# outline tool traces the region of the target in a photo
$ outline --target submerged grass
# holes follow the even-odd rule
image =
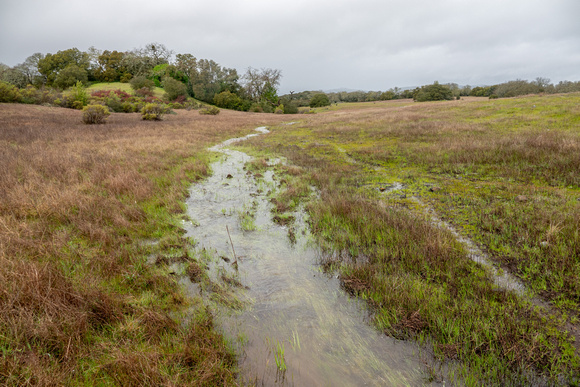
[[[460,365],[452,374],[467,385],[576,384],[580,382],[580,333],[578,319],[580,312],[579,198],[580,134],[577,130],[580,113],[580,93],[561,96],[534,96],[504,100],[480,100],[437,103],[387,102],[342,109],[340,105],[324,113],[305,117],[301,123],[272,129],[272,134],[251,140],[246,144],[284,156],[302,171],[298,174],[320,189],[320,199],[308,205],[313,233],[326,250],[324,266],[338,269],[345,289],[364,298],[373,306],[375,324],[387,334],[403,338],[414,338],[431,346],[439,359],[458,360]],[[459,233],[476,241],[500,267],[518,276],[529,289],[549,304],[548,309],[494,284],[490,271],[475,263],[450,231],[438,227],[414,198],[419,198],[458,229]],[[402,190],[388,190],[400,182]]]
[[[150,255],[158,262],[186,260],[189,242],[182,238],[183,204],[189,185],[209,173],[205,148],[224,139],[237,136],[258,126],[279,121],[280,117],[226,112],[211,118],[184,111],[167,117],[163,122],[144,122],[132,114],[112,114],[107,124],[95,129],[84,125],[79,111],[36,106],[0,104],[0,262],[0,385],[214,385],[235,384],[235,358],[213,326],[211,312],[202,307],[194,308],[195,314],[189,323],[179,324],[171,317],[188,303],[173,276],[167,274],[166,266],[146,264]],[[190,264],[187,275],[202,279],[202,267]]]

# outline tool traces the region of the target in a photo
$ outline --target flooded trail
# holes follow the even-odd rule
[[[312,245],[302,210],[296,213],[296,239],[291,243],[287,228],[273,223],[268,192],[276,187],[276,178],[270,169],[259,182],[244,170],[244,164],[252,159],[248,154],[225,148],[240,138],[229,140],[210,149],[224,153],[226,158],[211,165],[213,175],[203,182],[192,187],[187,201],[188,213],[193,222],[186,225],[187,235],[197,241],[197,254],[214,257],[209,265],[215,282],[225,278],[228,283],[237,283],[232,292],[237,301],[233,308],[222,306],[217,308],[216,323],[220,325],[226,337],[238,346],[241,384],[315,386],[414,386],[427,384],[425,367],[419,356],[420,350],[415,344],[390,338],[378,332],[366,322],[365,304],[345,294],[340,288],[339,281],[322,273],[317,264],[320,252]],[[242,221],[243,215],[249,213],[255,215],[249,224]],[[199,292],[200,286],[189,283],[190,292]],[[238,257],[236,271],[233,264],[234,257]],[[261,132],[267,132],[266,128],[257,128]]]

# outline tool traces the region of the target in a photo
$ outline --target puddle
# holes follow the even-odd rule
[[[272,222],[271,207],[267,194],[277,183],[272,171],[265,172],[263,179],[258,182],[242,168],[252,158],[246,154],[225,147],[246,138],[230,139],[209,149],[224,153],[227,157],[211,166],[213,175],[203,182],[192,187],[187,202],[188,214],[194,223],[186,224],[187,235],[198,242],[197,251],[214,257],[210,270],[218,278],[235,278],[237,285],[231,290],[238,301],[237,308],[217,307],[216,322],[229,340],[237,346],[239,354],[240,380],[241,384],[315,386],[414,386],[427,384],[425,366],[419,357],[420,350],[415,344],[390,338],[376,331],[365,319],[367,315],[364,303],[348,296],[340,288],[338,279],[324,275],[318,267],[319,251],[312,245],[302,210],[295,213],[295,238],[290,242],[288,229]],[[199,285],[183,283],[192,294],[199,294]],[[243,222],[244,214],[250,212],[256,216]],[[238,271],[234,270],[232,263],[237,258]],[[266,128],[258,128],[261,133],[267,132]]]

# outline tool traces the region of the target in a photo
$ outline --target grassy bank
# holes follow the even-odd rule
[[[296,184],[314,183],[322,193],[320,199],[309,206],[313,231],[327,251],[323,264],[339,270],[345,289],[368,300],[374,309],[374,321],[386,334],[415,339],[428,344],[441,360],[461,361],[450,376],[470,385],[483,384],[511,385],[579,383],[580,247],[578,229],[580,218],[579,184],[580,151],[580,94],[572,94],[496,100],[469,100],[438,103],[387,102],[361,105],[343,104],[304,118],[294,125],[275,127],[272,134],[242,144],[283,155],[303,170]],[[519,277],[547,308],[493,284],[492,273],[471,260],[465,248],[450,231],[435,225],[427,209],[454,226],[461,234],[477,242],[497,265]],[[403,184],[403,190],[388,190],[397,183]]]
[[[161,122],[144,122],[138,114],[113,114],[106,125],[84,126],[79,111],[38,106],[0,104],[0,288],[0,385],[215,385],[234,384],[236,359],[213,328],[211,313],[197,300],[186,300],[166,264],[150,265],[147,261],[167,262],[173,259],[189,259],[187,250],[190,243],[181,237],[180,224],[188,185],[209,174],[206,147],[227,138],[246,133],[255,127],[281,121],[280,117],[223,111],[219,116],[201,116],[197,112],[180,111]],[[171,316],[190,305],[198,305],[190,321],[185,325]]]
[[[87,92],[91,93],[98,90],[121,90],[125,92],[130,94],[134,94],[134,91],[129,83],[114,82],[110,83],[102,82],[93,84],[87,88]],[[155,97],[159,98],[163,98],[164,93],[165,93],[163,89],[159,87],[156,87],[152,90]]]

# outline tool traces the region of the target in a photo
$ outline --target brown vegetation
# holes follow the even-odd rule
[[[58,385],[83,382],[126,385],[194,384],[215,385],[233,381],[233,359],[219,336],[212,332],[211,315],[202,310],[195,322],[183,328],[167,314],[184,303],[176,283],[144,262],[150,249],[142,240],[180,233],[169,217],[182,212],[181,202],[187,194],[187,184],[208,174],[206,146],[280,119],[276,117],[223,111],[219,116],[201,116],[195,112],[182,111],[159,122],[143,122],[137,114],[112,114],[105,126],[89,127],[82,123],[82,112],[59,108],[0,104],[0,290],[0,346],[3,352],[0,362],[0,385]]]

